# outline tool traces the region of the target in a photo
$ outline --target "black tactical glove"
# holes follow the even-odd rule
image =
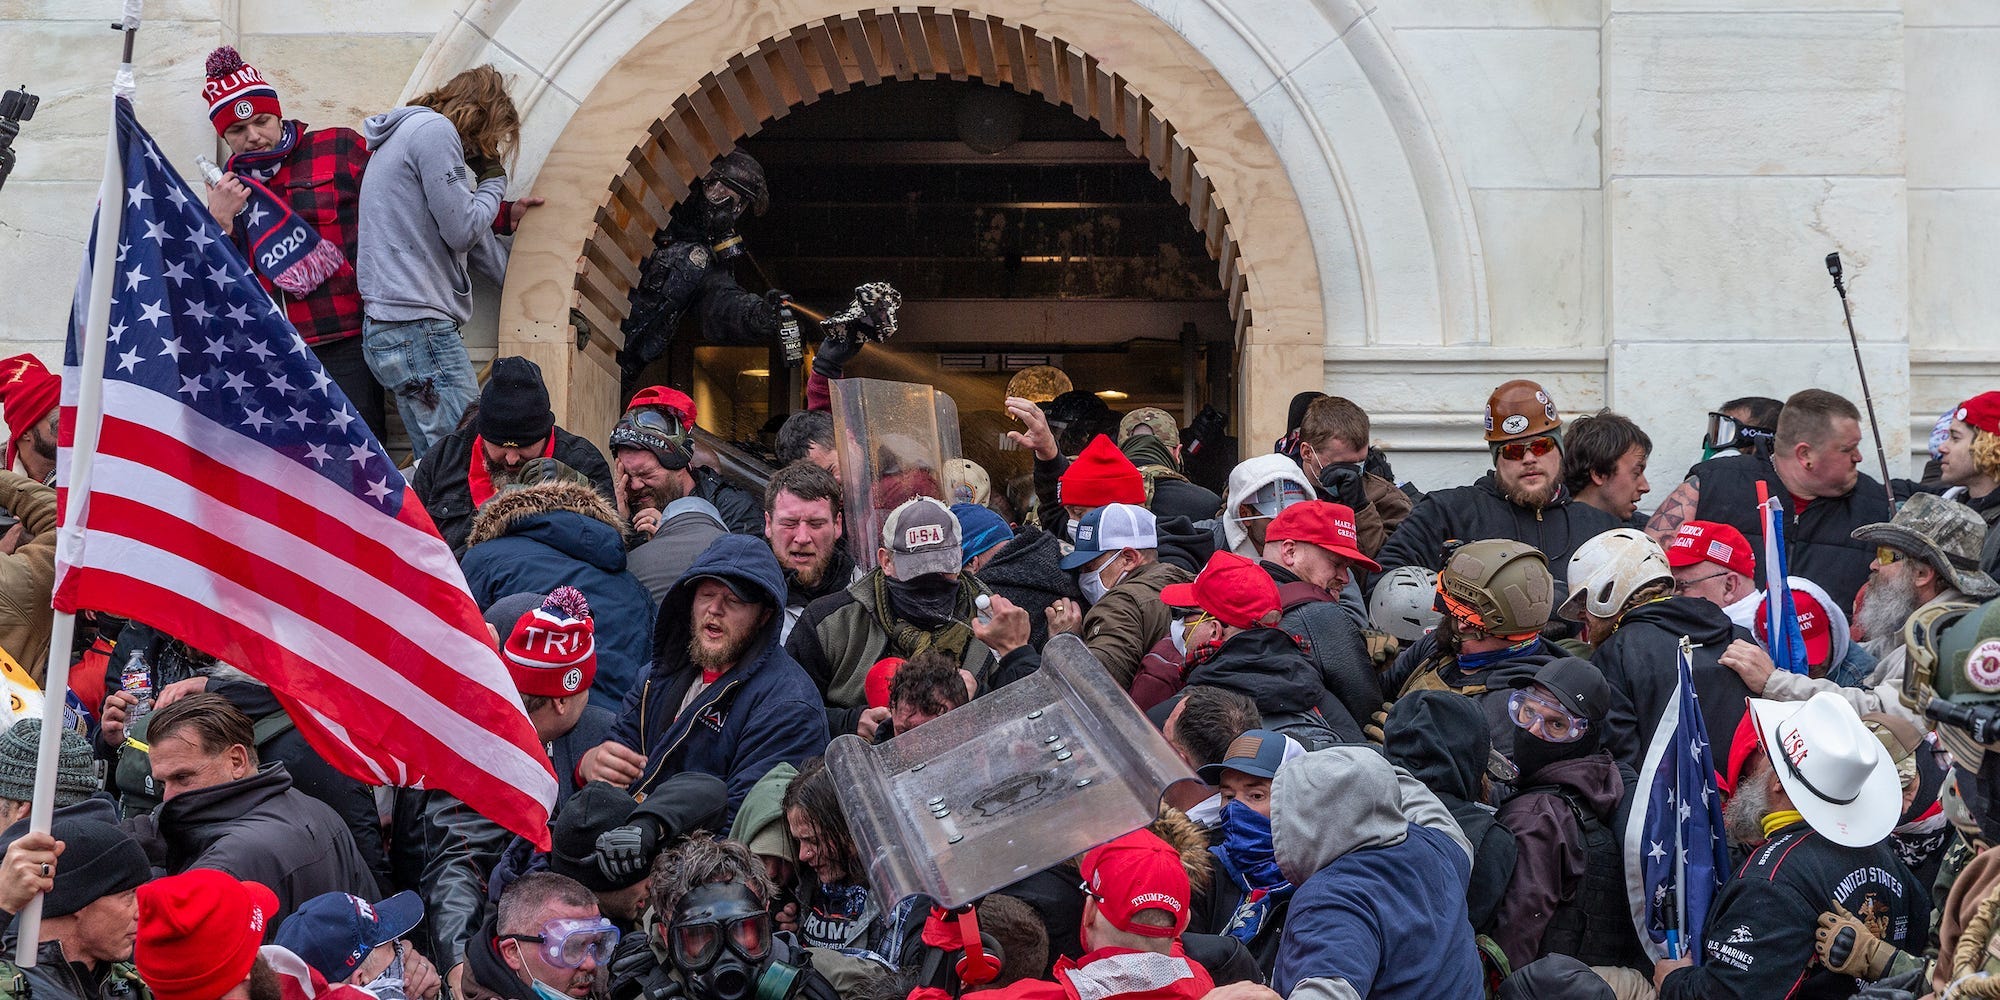
[[[836,379],[843,377],[843,367],[861,353],[864,342],[854,338],[829,336],[822,340],[815,353],[812,369],[828,379]]]
[[[597,865],[605,877],[622,885],[635,882],[645,874],[650,866],[658,838],[650,824],[631,824],[604,831],[595,842]]]

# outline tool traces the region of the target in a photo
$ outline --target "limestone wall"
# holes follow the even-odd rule
[[[1509,376],[1540,375],[1570,412],[1609,405],[1631,414],[1654,433],[1656,500],[1697,454],[1702,412],[1729,396],[1824,385],[1858,395],[1840,310],[1819,259],[1841,251],[1884,431],[1902,473],[1936,414],[1969,392],[2000,385],[2000,337],[1987,330],[2000,307],[2000,284],[1988,275],[2000,218],[2000,129],[1990,113],[2000,92],[2000,5],[1977,0],[1376,0],[1119,0],[1134,18],[1157,18],[1185,40],[1261,126],[1311,232],[1304,254],[1320,278],[1326,386],[1366,404],[1404,474],[1431,483],[1460,478],[1481,453],[1475,416],[1488,388]],[[417,85],[489,58],[513,74],[530,122],[515,186],[532,184],[572,117],[630,48],[690,5],[690,0],[154,0],[142,45],[140,114],[184,171],[213,142],[198,96],[201,56],[229,40],[276,80],[291,112],[315,124],[350,124]],[[87,226],[106,116],[101,94],[117,49],[110,0],[0,0],[0,63],[45,99],[18,142],[22,163],[0,195],[0,287],[14,291],[0,339],[54,356]],[[662,106],[760,37],[782,30],[775,3],[743,3],[742,42],[719,33],[715,61],[657,85]],[[1112,71],[1159,57],[1110,45],[1093,54]],[[1261,400],[1246,442],[1266,440],[1272,400]],[[1249,380],[1293,352],[1250,352]],[[1250,257],[1259,233],[1234,232]]]

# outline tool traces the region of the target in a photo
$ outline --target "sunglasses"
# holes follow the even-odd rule
[[[1877,545],[1875,552],[1875,560],[1882,565],[1889,565],[1910,557],[1906,553],[1887,545]]]
[[[568,918],[551,921],[544,925],[542,935],[511,934],[502,936],[502,940],[536,943],[540,945],[543,959],[551,966],[562,968],[579,968],[589,961],[601,965],[607,963],[620,937],[620,931],[609,921],[601,917],[590,919]]]
[[[1546,455],[1557,448],[1555,438],[1547,436],[1541,436],[1525,441],[1516,441],[1503,444],[1497,449],[1499,456],[1508,461],[1519,461],[1529,454],[1538,457]]]
[[[1682,595],[1687,593],[1696,586],[1711,580],[1729,575],[1729,571],[1726,570],[1683,581],[1675,581],[1672,592],[1677,595]]]
[[[1510,695],[1508,706],[1510,715],[1517,726],[1553,743],[1569,743],[1580,739],[1589,730],[1589,720],[1574,716],[1558,704],[1523,688]]]

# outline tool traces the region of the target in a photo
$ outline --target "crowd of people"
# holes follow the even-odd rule
[[[696,402],[670,385],[637,386],[604,446],[558,426],[541,370],[527,358],[499,357],[480,385],[458,333],[470,315],[467,266],[504,267],[504,237],[535,200],[501,200],[518,123],[497,73],[476,69],[353,132],[282,119],[275,89],[229,48],[211,55],[204,99],[232,158],[209,203],[231,238],[249,239],[260,197],[300,215],[343,252],[301,293],[291,272],[265,278],[290,319],[378,436],[391,398],[413,446],[411,486],[459,562],[560,786],[545,852],[442,790],[367,787],[321,758],[248,664],[226,664],[151,626],[83,615],[48,834],[27,830],[42,720],[25,717],[0,734],[0,910],[43,899],[34,966],[0,969],[6,996],[180,1000],[479,999],[934,1000],[987,991],[995,1000],[1886,997],[2000,995],[2000,760],[2000,582],[2000,391],[1978,394],[1941,418],[1923,478],[1882,484],[1860,472],[1861,414],[1825,389],[1726,401],[1710,414],[1704,459],[1652,505],[1647,432],[1610,410],[1567,419],[1541,384],[1518,378],[1493,389],[1480,427],[1492,464],[1468,484],[1401,482],[1354,401],[1316,392],[1295,400],[1286,437],[1207,480],[1171,413],[1007,398],[1031,471],[1012,482],[962,458],[903,480],[876,538],[849,539],[852,481],[825,404],[859,342],[821,345],[801,410],[777,432],[779,465],[758,492],[719,473],[695,437]],[[1188,778],[1163,789],[1153,821],[952,910],[882,891],[848,814],[860,802],[826,757],[836,739],[883,745],[1034,675],[1056,642],[1077,647],[1161,734]],[[1718,894],[1684,943],[1641,931],[1649,899],[1632,813],[1678,701],[1685,656],[1731,861]],[[9,471],[0,472],[0,647],[32,675],[49,654],[58,379],[26,355],[0,364]],[[763,207],[738,157],[720,163],[705,198]],[[1777,501],[1789,574],[1770,565],[1760,493]]]

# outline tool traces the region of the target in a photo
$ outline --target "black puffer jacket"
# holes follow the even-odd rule
[[[472,501],[469,471],[478,436],[475,426],[466,426],[431,445],[410,484],[440,533],[456,554],[463,554],[476,509]],[[603,454],[590,441],[558,427],[554,432],[555,442],[552,457],[589,478],[595,491],[607,501],[616,504],[610,471]]]
[[[276,894],[279,912],[267,923],[267,939],[284,919],[310,898],[329,892],[347,892],[365,899],[379,899],[378,886],[341,818],[330,807],[294,788],[285,765],[272,763],[247,778],[182,793],[161,806],[155,814],[128,821],[127,828],[142,844],[164,844],[164,868],[174,875],[196,867],[219,869],[240,880],[261,882]]]
[[[1467,891],[1468,912],[1475,932],[1489,933],[1517,859],[1514,835],[1496,821],[1495,810],[1483,802],[1481,793],[1491,747],[1479,706],[1471,699],[1445,691],[1419,691],[1394,703],[1384,727],[1386,757],[1430,788],[1451,813],[1475,851]]]
[[[1376,555],[1383,574],[1403,565],[1419,565],[1435,571],[1443,566],[1442,547],[1449,540],[1513,539],[1533,546],[1546,555],[1559,594],[1566,592],[1563,581],[1570,556],[1584,541],[1623,524],[1611,514],[1574,501],[1565,487],[1547,507],[1538,510],[1513,503],[1500,492],[1495,475],[1490,472],[1471,485],[1431,492],[1417,504]]]
[[[1697,480],[1699,493],[1694,518],[1730,524],[1740,530],[1758,556],[1757,586],[1764,587],[1762,522],[1757,509],[1756,483],[1766,482],[1770,495],[1782,499],[1787,519],[1784,529],[1789,574],[1808,578],[1822,586],[1844,611],[1851,614],[1855,595],[1867,578],[1875,545],[1852,538],[1852,531],[1865,524],[1889,521],[1893,514],[1881,485],[1863,473],[1846,496],[1815,498],[1800,513],[1768,457],[1736,455],[1703,462],[1690,469],[1689,478]]]
[[[1638,769],[1676,684],[1679,639],[1685,635],[1693,641],[1692,675],[1712,747],[1728,748],[1745,711],[1745,699],[1753,696],[1738,674],[1718,661],[1734,638],[1753,639],[1747,631],[1734,625],[1719,606],[1699,598],[1672,597],[1628,610],[1615,631],[1590,657],[1612,687],[1613,699],[1604,730],[1604,745],[1616,760]]]
[[[1187,685],[1212,685],[1245,694],[1255,700],[1261,713],[1266,716],[1321,713],[1330,729],[1345,741],[1361,742],[1360,726],[1339,700],[1321,684],[1319,669],[1309,660],[1291,636],[1280,628],[1253,628],[1234,635],[1188,673]]]
[[[716,471],[704,466],[693,466],[689,470],[694,479],[694,487],[689,494],[708,501],[717,508],[730,532],[763,538],[763,510],[759,499],[746,490],[729,483]]]
[[[1061,547],[1056,537],[1025,522],[1009,542],[976,575],[994,594],[1004,597],[1027,612],[1031,623],[1030,644],[1039,649],[1047,640],[1046,608],[1059,598],[1081,602],[1082,596],[1073,575],[1060,569]]]
[[[1477,702],[1494,747],[1504,754],[1511,754],[1517,729],[1506,708],[1516,679],[1531,679],[1541,667],[1564,653],[1544,640],[1494,663],[1469,673],[1461,668],[1455,656],[1439,647],[1433,631],[1402,651],[1384,677],[1384,689],[1404,697],[1415,691],[1427,689],[1453,691]]]

